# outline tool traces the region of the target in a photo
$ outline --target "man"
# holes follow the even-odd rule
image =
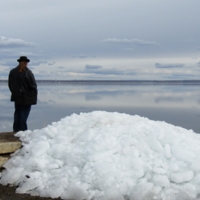
[[[14,101],[15,105],[15,107],[13,129],[14,132],[23,131],[27,130],[27,120],[31,109],[31,105],[33,105],[37,104],[37,86],[33,73],[27,67],[30,60],[25,56],[21,56],[18,60],[19,64],[16,68],[12,69],[9,74],[9,78],[8,85],[11,92],[11,101]]]

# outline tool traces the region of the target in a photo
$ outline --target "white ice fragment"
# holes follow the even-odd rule
[[[142,159],[138,157],[137,157],[133,159],[133,168],[136,169],[140,169],[144,168],[144,163]]]
[[[153,170],[154,173],[161,174],[166,174],[167,170],[162,168],[156,167],[154,167]]]
[[[146,183],[137,185],[135,187],[134,186],[130,194],[130,200],[143,200],[148,193],[150,193],[154,185],[152,184],[154,183]]]
[[[97,161],[102,159],[106,157],[108,157],[112,155],[117,152],[118,152],[118,149],[111,149],[113,150],[109,150],[104,152],[98,153],[94,155],[91,155],[87,157],[87,160],[91,162],[92,161]]]
[[[158,140],[149,138],[148,141],[149,139],[149,144],[150,148],[156,152],[160,153],[163,152],[163,147],[159,141]]]
[[[28,158],[26,162],[24,167],[30,170],[37,170],[41,171],[46,168],[46,167],[48,164],[48,160],[44,159],[42,160],[38,158],[33,157],[29,157],[31,158]]]
[[[190,151],[187,151],[180,146],[176,145],[177,146],[173,146],[172,149],[172,153],[174,157],[180,160],[188,162],[191,162],[195,157],[194,153]]]
[[[184,172],[171,173],[170,179],[172,179],[170,180],[176,183],[181,183],[189,181],[193,179],[194,175],[193,171],[182,171]]]
[[[145,175],[145,171],[142,169],[136,169],[135,171],[135,175],[137,178],[141,178]]]
[[[96,173],[99,175],[104,176],[108,176],[110,174],[115,174],[116,172],[116,168],[113,164],[112,166],[112,163],[108,163],[101,161],[97,162],[95,162],[94,171]]]
[[[139,157],[140,155],[140,153],[138,149],[134,149],[133,152],[133,156],[135,157]]]
[[[45,189],[45,192],[49,194],[49,195],[52,199],[57,198],[61,196],[64,190],[62,186],[58,187],[55,185],[56,186]]]
[[[154,186],[152,192],[153,190],[154,195],[155,194],[161,193],[159,192],[163,189],[162,188],[161,186]]]
[[[191,164],[191,169],[196,172],[200,172],[200,159],[196,159],[192,161]]]
[[[194,183],[196,187],[198,195],[199,193],[200,195],[200,174],[198,174],[194,177],[193,181],[194,179]]]
[[[31,178],[30,178],[26,179],[26,180],[23,185],[19,186],[16,191],[18,193],[22,193],[20,194],[24,193],[28,193],[27,192],[36,188],[43,184],[42,180],[39,178],[35,179]]]
[[[193,200],[195,199],[191,198],[188,194],[183,191],[178,190],[171,188],[166,188],[161,194],[161,199],[164,200]]]
[[[169,144],[165,144],[165,155],[167,159],[168,157],[168,159],[172,157],[171,150],[171,148]]]
[[[147,172],[145,175],[145,177],[149,182],[152,178],[152,173],[151,172]]]
[[[62,159],[64,155],[65,155],[67,150],[66,146],[62,145],[64,144],[57,143],[59,144],[55,144],[51,145],[51,148],[47,150],[49,151],[47,153],[51,156],[56,159]]]
[[[13,168],[10,170],[5,174],[5,170],[3,173],[2,171],[2,176],[0,180],[0,183],[4,185],[11,184],[16,185],[14,184],[18,184],[21,177],[21,175],[24,170],[24,168],[20,167],[16,168]]]
[[[81,187],[82,186],[77,184],[73,184],[69,186],[67,190],[62,193],[61,198],[65,199],[69,199],[82,200],[87,199],[88,193],[86,189],[85,191],[85,189]]]
[[[124,200],[123,196],[122,195],[117,188],[109,188],[109,189],[105,191],[105,199],[110,200]]]
[[[46,141],[39,141],[32,147],[31,152],[31,154],[32,156],[37,158],[38,157],[39,157],[47,152],[47,151],[50,147],[50,144]]]
[[[142,178],[138,179],[138,184],[143,184],[148,182],[146,178]]]
[[[200,174],[197,174],[194,178],[194,183],[198,185],[200,185]]]
[[[187,183],[183,186],[182,191],[183,191],[187,193],[190,197],[195,198],[197,197],[197,192],[196,188],[193,184],[189,183]]]
[[[170,182],[167,176],[165,175],[154,174],[153,177],[153,179],[152,180],[155,185],[161,186],[165,186],[166,187],[170,185]]]
[[[172,163],[171,162],[170,167],[171,172],[175,172],[179,171],[179,168],[177,164],[176,163]]]

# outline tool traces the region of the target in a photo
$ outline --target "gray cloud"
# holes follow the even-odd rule
[[[106,75],[116,75],[120,76],[129,75],[135,75],[135,71],[133,70],[119,70],[112,68],[106,69],[101,66],[97,65],[86,65],[85,67],[85,71],[81,72],[84,73],[91,74]]]
[[[121,71],[114,69],[105,69],[101,66],[97,65],[87,65],[86,64],[84,73],[98,74],[105,75],[117,75],[122,74],[122,71]]]
[[[180,68],[184,67],[184,64],[179,63],[173,64],[165,64],[155,63],[155,67],[158,68]]]
[[[96,74],[97,75],[100,75],[100,77],[106,78],[106,76],[114,76],[118,77],[134,75],[137,73],[134,70],[130,69],[126,70],[122,69],[119,70],[114,68],[103,68],[103,66],[97,65],[89,65],[87,64],[83,70],[79,69],[66,69],[65,67],[61,66],[57,67],[59,68],[59,71],[40,71],[39,70],[38,75],[42,78],[44,74],[44,78],[48,72],[48,74],[49,76],[54,75],[52,76],[58,75],[61,73],[63,74],[61,75],[68,73],[66,74],[74,73],[74,76],[78,76],[90,78],[94,78]]]
[[[52,63],[48,63],[48,65],[53,65],[57,63],[55,62],[50,62]]]
[[[197,74],[198,75],[190,74],[180,74],[182,73],[178,74],[176,73],[172,73],[168,75],[161,75],[159,76],[163,79],[170,80],[185,80],[189,79],[187,80],[195,79],[199,79],[199,75]]]
[[[87,65],[86,64],[85,69],[88,70],[101,69],[102,67],[103,66],[95,65]]]
[[[8,67],[16,67],[18,64],[17,59],[16,61],[14,60],[7,60],[9,61],[0,62],[0,65]]]
[[[38,46],[34,43],[25,41],[21,39],[7,38],[3,36],[1,36],[0,39],[0,48],[16,48],[27,47],[31,47]]]
[[[46,61],[39,60],[37,61],[30,61],[30,64],[28,65],[33,66],[34,65],[35,66],[43,64],[50,64]]]
[[[42,58],[42,54],[29,52],[23,51],[19,52],[17,48],[9,49],[5,48],[7,49],[0,48],[0,52],[1,50],[0,54],[1,64],[2,62],[3,61],[8,62],[8,60],[14,61],[18,61],[16,60],[21,56],[26,56],[31,59],[32,62],[32,59],[36,60],[40,58],[41,56]]]
[[[121,39],[113,38],[109,38],[104,40],[101,42],[109,43],[124,44],[128,44],[143,45],[157,45],[158,43],[154,41],[149,41],[141,39]]]
[[[18,62],[14,60],[8,60],[4,62],[0,62],[0,65],[10,67],[14,67],[18,65]],[[46,61],[30,61],[29,66],[35,66],[43,64],[48,64],[48,62]]]
[[[124,74],[120,71],[116,70],[112,69],[114,70],[102,70],[90,72],[91,73],[99,74],[104,75],[118,75],[122,74],[120,75]]]
[[[89,58],[95,58],[97,56],[91,56],[83,54],[76,55],[72,54],[70,54],[70,57],[75,58],[82,58],[80,59]]]

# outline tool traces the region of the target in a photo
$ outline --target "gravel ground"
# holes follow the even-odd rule
[[[27,194],[19,194],[15,193],[16,188],[15,187],[11,187],[0,185],[0,200],[52,200],[52,198],[46,198],[31,196]],[[53,199],[56,200],[62,200],[59,198],[55,198],[57,199]]]

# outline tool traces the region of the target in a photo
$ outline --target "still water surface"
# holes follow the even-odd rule
[[[195,132],[200,133],[200,85],[123,85],[97,84],[93,85],[89,84],[57,84],[59,83],[51,84],[44,84],[40,83],[38,86],[38,105],[33,106],[28,120],[28,126],[30,130],[40,129],[48,125],[74,113],[89,112],[99,110],[113,112],[117,112],[143,116],[153,120],[165,121],[171,124],[194,130]],[[13,116],[14,108],[13,102],[10,102],[10,93],[6,84],[0,84],[0,132],[7,131],[12,131]]]

